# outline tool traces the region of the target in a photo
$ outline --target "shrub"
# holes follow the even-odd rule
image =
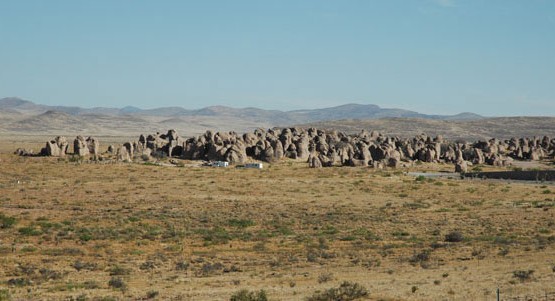
[[[147,261],[143,263],[142,263],[139,268],[142,270],[151,270],[156,268],[156,266],[154,262],[152,261]]]
[[[42,234],[42,231],[38,230],[33,227],[21,227],[23,228],[19,228],[18,230],[21,235],[30,236],[37,236]]]
[[[63,276],[64,275],[60,272],[53,270],[45,268],[41,268],[39,271],[40,274],[42,279],[47,280],[54,280],[61,279]]]
[[[6,289],[0,289],[0,301],[7,301],[12,300],[11,297],[11,296],[8,290]]]
[[[179,271],[184,271],[188,269],[189,265],[190,264],[186,261],[178,261],[175,266],[175,269]]]
[[[84,270],[88,270],[91,271],[96,270],[97,266],[97,264],[96,263],[88,262],[83,262],[79,260],[78,260],[74,262],[72,266],[74,268],[78,271]]]
[[[86,280],[83,284],[83,287],[86,289],[97,289],[101,286],[95,281],[91,280],[87,281]]]
[[[532,275],[534,272],[534,270],[515,270],[517,271],[513,271],[513,277],[518,279],[521,281],[523,281],[530,280]]]
[[[261,290],[257,292],[253,291],[252,292],[245,289],[244,289],[235,293],[231,296],[230,301],[267,301],[268,299],[265,291]]]
[[[325,274],[320,274],[318,277],[318,283],[324,283],[333,280],[333,274],[329,273],[323,273]]]
[[[7,285],[19,287],[30,285],[32,284],[32,281],[30,279],[26,278],[12,278],[7,281]]]
[[[113,277],[109,280],[108,284],[110,287],[122,290],[124,290],[126,289],[126,285],[123,279],[119,277]]]
[[[455,231],[448,233],[445,237],[445,241],[448,242],[460,242],[464,240],[464,236],[460,232],[456,231]]]
[[[421,182],[426,180],[426,177],[422,175],[420,175],[414,179],[416,180],[414,181]]]
[[[340,286],[336,288],[332,288],[322,292],[317,291],[311,296],[306,299],[308,301],[345,301],[356,300],[368,296],[368,292],[366,288],[357,283],[345,281]]]
[[[256,223],[252,220],[248,219],[230,219],[228,222],[229,225],[234,227],[241,228],[245,228],[256,225],[254,224]]]
[[[157,291],[151,290],[147,292],[146,298],[148,299],[152,299],[156,298],[159,294],[159,292]]]
[[[111,276],[128,275],[130,274],[130,270],[126,268],[116,265],[110,269],[110,274]]]
[[[14,217],[10,217],[3,215],[5,214],[0,213],[0,229],[4,229],[11,228],[17,221]]]

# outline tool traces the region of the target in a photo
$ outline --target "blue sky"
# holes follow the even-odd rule
[[[490,116],[511,115],[555,115],[555,1],[549,0],[332,0],[290,0],[270,1],[256,0],[150,1],[126,0],[64,1],[0,0],[0,97],[17,96],[43,104],[120,107],[130,105],[146,108],[175,105],[193,109],[210,105],[249,106],[282,110],[325,107],[349,103],[377,104],[383,107],[398,107],[426,113],[449,114],[468,111]]]

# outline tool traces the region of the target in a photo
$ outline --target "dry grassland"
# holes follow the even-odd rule
[[[265,290],[270,300],[304,300],[316,291],[336,287],[343,281],[355,282],[369,289],[368,300],[494,300],[497,286],[505,296],[540,296],[552,291],[555,278],[555,188],[552,184],[450,179],[429,180],[405,176],[401,170],[376,171],[365,168],[339,168],[309,169],[304,162],[285,161],[260,170],[196,167],[169,167],[135,164],[93,164],[73,162],[69,159],[17,157],[8,153],[23,143],[4,143],[0,159],[0,298],[16,300],[133,300],[149,298],[163,300],[227,300],[240,289]],[[444,169],[451,170],[453,166],[419,166],[418,169]],[[28,140],[23,146],[33,146]]]

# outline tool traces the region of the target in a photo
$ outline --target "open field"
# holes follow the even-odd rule
[[[555,277],[555,186],[551,183],[529,183],[498,181],[417,178],[404,175],[405,169],[378,171],[372,169],[346,167],[311,169],[303,162],[286,160],[259,170],[195,167],[171,167],[137,164],[99,164],[74,162],[70,158],[18,157],[10,153],[18,147],[39,149],[46,137],[2,137],[0,152],[0,298],[19,300],[132,300],[152,298],[162,300],[227,300],[240,289],[265,290],[270,300],[304,300],[316,291],[336,287],[343,281],[355,282],[369,289],[368,300],[494,300],[497,286],[504,297],[528,295],[538,299],[553,291]],[[417,165],[410,170],[452,171],[452,165]]]

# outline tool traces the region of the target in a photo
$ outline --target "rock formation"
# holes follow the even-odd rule
[[[376,168],[410,166],[417,161],[433,163],[453,163],[457,172],[465,172],[470,164],[487,164],[497,166],[510,166],[514,160],[539,160],[545,158],[552,158],[555,154],[555,139],[547,137],[515,138],[508,140],[493,139],[471,143],[458,141],[450,142],[440,136],[434,138],[423,134],[410,139],[385,136],[375,131],[369,133],[365,131],[352,135],[340,132],[311,128],[274,128],[269,130],[259,129],[240,135],[234,132],[219,132],[207,131],[201,135],[185,139],[179,136],[175,130],[170,130],[164,134],[158,133],[147,135],[141,135],[137,141],[129,141],[117,148],[110,146],[108,153],[116,156],[119,160],[128,161],[138,158],[147,160],[153,157],[159,158],[168,157],[192,160],[225,161],[235,164],[243,164],[250,160],[258,160],[268,162],[276,162],[285,158],[303,160],[311,167],[316,168],[334,166],[368,166]],[[79,135],[74,141],[74,152],[80,156],[89,155],[98,156],[100,152],[98,140],[91,137],[85,139]],[[51,156],[62,156],[66,154],[68,144],[65,137],[57,137],[47,143],[41,154]]]

